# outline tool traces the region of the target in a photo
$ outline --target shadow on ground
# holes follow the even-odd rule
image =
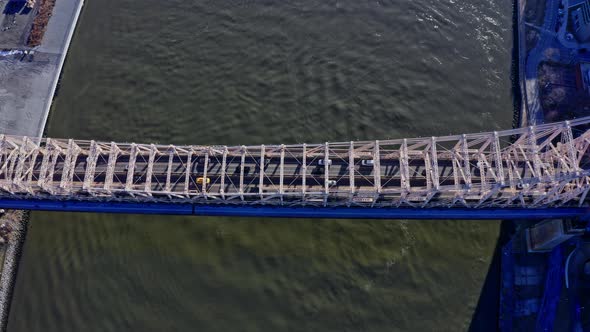
[[[22,12],[25,7],[25,1],[9,1],[6,5],[3,12],[4,15],[14,15]],[[27,14],[30,10],[27,7]]]
[[[503,246],[510,238],[514,231],[514,224],[510,221],[502,221],[500,232],[495,248],[492,260],[482,288],[478,302],[469,327],[468,331],[472,332],[479,331],[477,332],[499,331],[498,321],[500,290],[500,284],[501,250]]]

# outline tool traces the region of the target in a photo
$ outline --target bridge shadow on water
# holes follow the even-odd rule
[[[484,283],[481,290],[480,296],[469,327],[468,331],[473,332],[499,331],[498,320],[499,313],[500,291],[501,273],[500,269],[501,265],[501,250],[503,246],[510,238],[514,232],[514,223],[511,221],[502,221],[500,231],[494,251],[492,260],[489,267]]]
[[[468,330],[470,332],[478,332],[499,331],[499,312],[501,279],[501,254],[502,248],[510,239],[515,232],[515,226],[513,221],[502,220],[500,228],[500,231],[489,268]],[[522,106],[523,104],[523,94],[521,90],[521,84],[522,63],[520,57],[519,30],[518,17],[520,1],[513,1],[513,18],[512,22],[513,44],[511,55],[511,72],[513,112],[513,127],[517,128],[521,126],[523,114]]]

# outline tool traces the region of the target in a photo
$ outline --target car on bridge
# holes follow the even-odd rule
[[[361,163],[362,166],[374,166],[374,160],[362,160]]]

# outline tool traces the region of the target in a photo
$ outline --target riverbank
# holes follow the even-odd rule
[[[0,56],[0,132],[4,134],[21,135],[32,137],[42,137],[67,53],[83,4],[83,0],[61,0],[56,2],[39,45],[31,48],[28,44],[28,34],[35,12],[42,9],[40,3],[32,10],[25,8],[15,8],[10,4],[6,4],[1,21],[4,28],[0,32],[0,49],[6,50]],[[0,281],[0,331],[6,331],[11,302],[21,254],[26,237],[29,215],[27,211],[9,211],[0,220],[11,225],[12,232],[8,241],[1,249],[2,253]],[[7,23],[7,18],[13,21]],[[11,5],[10,11],[6,8]],[[13,37],[20,34],[19,38]],[[31,17],[22,18],[27,15]]]

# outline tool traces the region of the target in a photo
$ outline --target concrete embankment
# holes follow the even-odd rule
[[[78,20],[84,4],[84,0],[63,0],[57,1],[50,21],[42,43],[38,51],[50,53],[59,52],[60,56],[58,66],[53,78],[50,91],[46,101],[40,128],[37,133],[37,137],[42,137],[44,132],[52,103],[58,84],[68,51],[76,26]]]

